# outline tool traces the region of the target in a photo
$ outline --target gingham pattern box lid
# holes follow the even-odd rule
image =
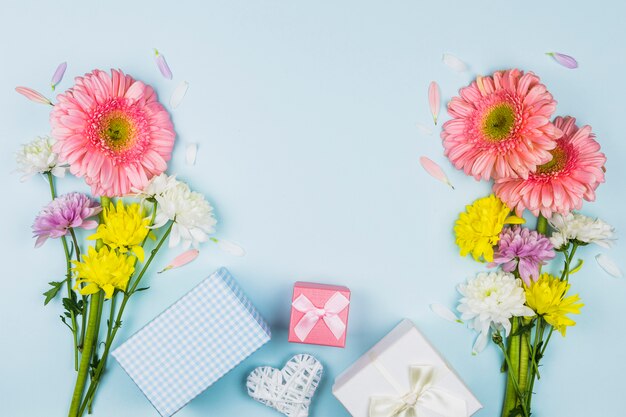
[[[203,281],[166,310],[141,329],[111,353],[163,417],[171,416],[259,348],[270,340],[271,334],[267,325],[230,274],[225,268],[221,268]]]

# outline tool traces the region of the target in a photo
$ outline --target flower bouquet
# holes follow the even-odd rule
[[[30,88],[18,87],[17,91],[34,101],[51,105],[51,137],[40,137],[22,147],[17,154],[18,168],[27,177],[40,173],[48,182],[52,201],[44,207],[34,221],[33,230],[37,247],[50,238],[60,238],[63,248],[66,269],[65,278],[50,282],[50,289],[44,293],[46,305],[59,294],[63,294],[61,320],[70,330],[76,381],[70,403],[69,417],[78,417],[91,410],[96,392],[105,370],[110,350],[122,323],[128,302],[136,293],[148,289],[143,284],[149,267],[167,239],[171,248],[180,244],[186,248],[207,241],[216,224],[212,207],[201,194],[191,191],[188,185],[165,172],[172,153],[176,136],[169,115],[151,87],[118,70],[107,72],[96,70],[76,79],[73,87],[57,96],[56,104]],[[85,180],[98,201],[85,194],[74,192],[62,195],[56,194],[55,177],[62,177],[68,168],[72,174]],[[178,257],[166,269],[187,263],[197,255],[197,250],[191,249]],[[81,245],[81,229],[92,231]]]
[[[502,369],[507,375],[502,417],[530,417],[535,381],[540,378],[540,365],[555,331],[565,336],[567,328],[576,325],[570,315],[579,313],[583,305],[579,296],[571,294],[570,277],[582,267],[582,260],[575,261],[576,249],[587,244],[609,245],[614,238],[614,229],[601,220],[590,218],[573,210],[581,210],[583,200],[594,201],[597,186],[605,180],[605,157],[589,126],[578,127],[573,116],[552,118],[557,103],[535,74],[514,69],[496,72],[490,76],[478,77],[448,103],[450,118],[443,126],[441,135],[446,155],[455,167],[478,180],[493,180],[493,194],[474,201],[457,218],[454,229],[461,256],[471,254],[474,260],[485,263],[493,271],[483,272],[457,287],[462,296],[458,308],[461,319],[479,334],[472,350],[479,353],[490,340],[501,349],[504,359]],[[524,226],[525,220],[522,216],[527,209],[536,219],[535,230]],[[453,313],[448,310],[444,313],[450,318]]]

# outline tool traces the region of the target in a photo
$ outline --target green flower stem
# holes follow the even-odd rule
[[[66,262],[66,273],[67,295],[70,299],[72,291],[71,285],[71,258],[67,241],[66,236],[61,236]],[[74,365],[76,372],[78,369],[78,335],[77,337],[78,330],[76,317],[74,312],[70,310],[70,317],[72,325],[72,334],[74,349]],[[51,172],[46,173],[48,179],[50,190],[52,201],[57,197],[53,179]],[[70,227],[70,233],[74,232]]]
[[[570,252],[568,252],[569,246],[566,249],[564,253],[565,260],[564,263],[564,268],[561,276],[561,280],[567,281],[569,280],[571,264],[572,262],[577,249],[578,249],[578,244],[574,242],[572,245],[572,248]]]
[[[533,345],[531,350],[531,354],[530,363],[532,366],[532,370],[531,374],[534,379],[534,375],[539,379],[541,379],[538,366],[537,355],[540,341],[543,341],[543,336],[545,328],[544,321],[542,317],[538,317],[535,331],[535,335]]]
[[[103,302],[99,305],[96,323],[94,341],[93,343],[95,347],[92,351],[92,357],[93,363],[96,363],[95,359],[97,359],[97,354],[99,343],[99,339],[100,329],[102,317],[104,306],[104,302]],[[85,354],[83,349],[83,355]]]
[[[79,261],[80,261],[81,252],[78,243],[77,239],[76,234],[73,228],[70,228],[69,231],[74,244],[74,247],[76,255],[76,260]]]
[[[509,417],[510,411],[516,407],[518,396],[515,379],[517,374],[520,348],[520,336],[518,335],[513,336],[518,329],[518,321],[514,318],[512,321],[512,329],[507,341],[508,350],[508,354],[502,345],[502,347],[505,357],[505,362],[508,368],[506,390],[501,417]],[[511,367],[511,363],[516,364]]]
[[[92,296],[91,304],[89,310],[89,315],[84,346],[77,377],[75,388],[73,393],[72,400],[68,417],[76,417],[80,415],[79,410],[83,392],[89,372],[89,367],[91,358],[91,354],[94,348],[94,343],[96,336],[97,319],[104,293],[100,291]]]
[[[70,317],[72,325],[72,334],[74,349],[74,366],[76,371],[78,371],[78,328],[77,324],[76,315],[72,309],[70,312]],[[68,298],[71,298],[72,289],[71,286],[71,260],[69,251],[67,241],[63,235],[61,238],[62,241],[66,259],[66,269],[67,271],[66,276],[67,294]],[[83,312],[83,316],[85,315]]]
[[[544,328],[544,321],[540,316],[537,321],[535,336],[532,351],[531,363],[533,365],[529,374],[529,385],[527,393],[526,402],[526,406],[528,410],[531,410],[531,405],[534,386],[535,380],[540,378],[538,367],[537,355],[539,347],[539,343],[543,340]]]
[[[523,398],[520,398],[520,401],[525,401],[527,394],[526,390],[528,385],[528,381],[529,373],[528,371],[530,358],[530,331],[524,331],[521,335],[520,348],[519,371],[518,378],[519,384],[519,388]],[[532,320],[525,318],[518,318],[522,325],[528,324]]]
[[[164,234],[159,241],[157,245],[151,252],[150,256],[144,265],[137,278],[132,285],[130,289],[125,292],[112,329],[105,342],[104,352],[98,365],[94,372],[94,375],[88,389],[85,399],[80,406],[77,417],[81,417],[85,409],[91,401],[97,389],[102,373],[104,369],[112,343],[121,325],[121,321],[125,307],[129,299],[135,292],[137,287],[154,258],[171,232],[173,223],[170,223]]]
[[[53,177],[50,171],[46,173],[48,179],[50,190],[51,195],[53,201],[56,197],[56,192],[53,180]]]
[[[110,307],[109,316],[107,324],[107,341],[111,337],[111,333],[113,329],[113,324],[115,309],[115,300],[118,292],[114,292],[114,293],[110,300]],[[91,414],[93,405],[94,396],[93,393],[90,397],[86,397],[87,403],[87,408],[88,414]],[[91,377],[90,386],[93,383],[95,375]],[[104,356],[100,361],[105,361]],[[104,366],[107,364],[103,364],[103,368]]]
[[[509,354],[501,341],[499,344],[504,356],[508,367],[507,390],[505,401],[501,416],[504,417],[509,417],[511,411],[517,407],[519,398],[523,414],[524,417],[530,417],[526,407],[524,400],[523,402],[524,394],[520,389],[518,376],[519,362],[519,351],[520,335],[511,336],[511,344],[509,350],[511,354]],[[509,391],[509,380],[513,389]],[[511,398],[509,400],[509,393],[512,392]],[[514,326],[517,320],[513,320]]]
[[[78,347],[78,350],[82,350],[82,347],[84,343],[85,333],[86,327],[87,315],[82,313],[82,321],[80,331],[80,335]],[[69,229],[74,245],[76,257],[76,261],[79,262],[81,261],[81,253],[76,234],[73,228]],[[87,312],[88,301],[88,297],[82,294],[83,308],[83,312]]]
[[[541,352],[542,357],[544,353],[550,340],[554,330],[554,327],[551,326],[550,329],[548,336],[545,342],[542,347]]]

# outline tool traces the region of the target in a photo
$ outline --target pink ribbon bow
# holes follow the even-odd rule
[[[303,342],[320,319],[323,319],[325,323],[334,336],[338,339],[342,336],[346,329],[346,325],[338,315],[342,311],[349,305],[349,299],[339,292],[335,292],[328,300],[325,304],[323,308],[316,307],[304,294],[300,294],[292,304],[293,308],[298,311],[304,313],[304,315],[294,328],[294,334]]]

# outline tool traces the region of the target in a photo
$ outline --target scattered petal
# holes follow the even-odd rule
[[[442,304],[434,303],[429,306],[433,312],[442,318],[448,321],[458,323],[463,323],[463,321],[452,311],[449,308]]]
[[[438,84],[433,80],[430,84],[428,94],[429,104],[434,123],[436,126],[440,107],[440,95],[439,88]]]
[[[159,273],[165,272],[165,271],[183,266],[191,262],[197,258],[200,252],[196,249],[191,249],[184,252],[173,259],[163,270],[159,271]]]
[[[245,256],[246,252],[241,246],[233,242],[226,240],[221,240],[214,238],[210,239],[217,244],[219,249],[231,255],[241,257]]]
[[[606,272],[610,275],[617,278],[623,277],[623,273],[611,258],[604,254],[598,254],[595,258],[599,266]]]
[[[472,353],[472,355],[476,355],[483,351],[486,346],[488,341],[487,336],[488,338],[488,331],[482,331],[478,336],[473,346]]]
[[[189,86],[189,82],[183,81],[176,87],[170,99],[170,104],[173,109],[177,108],[180,105],[186,94]]]
[[[444,53],[442,59],[443,63],[450,68],[458,72],[464,72],[468,70],[467,64],[455,56],[450,54]]]
[[[21,87],[15,87],[15,91],[24,96],[30,100],[37,103],[46,104],[53,106],[55,105],[47,98],[38,92],[30,88],[26,87]]]
[[[555,52],[548,52],[546,54],[552,57],[556,62],[565,67],[570,69],[574,69],[578,67],[578,63],[575,58],[571,57],[571,56]]]
[[[416,123],[416,126],[421,133],[428,135],[432,135],[432,133],[433,133],[431,129],[423,124],[419,123]]]
[[[420,163],[426,172],[433,177],[438,180],[443,182],[448,185],[454,190],[454,187],[449,180],[447,176],[444,172],[440,166],[433,161],[426,157],[422,156],[420,159]]]
[[[155,55],[155,61],[162,75],[166,78],[171,80],[173,77],[173,75],[169,66],[166,61],[164,56],[163,55],[159,53],[157,49],[154,49]]]
[[[192,166],[195,164],[196,160],[198,145],[197,143],[191,143],[187,145],[186,150],[186,164]]]
[[[56,87],[62,80],[66,70],[67,66],[67,62],[60,63],[53,75],[51,81],[51,87],[52,91],[54,91]]]

